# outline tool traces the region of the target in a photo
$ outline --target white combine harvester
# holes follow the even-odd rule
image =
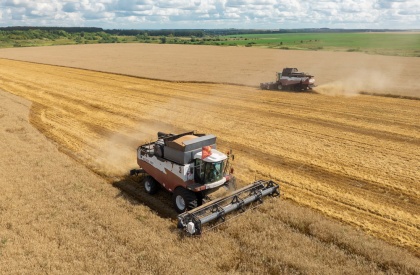
[[[232,153],[224,154],[216,149],[216,136],[212,135],[198,134],[194,132],[190,132],[179,134],[167,134],[159,132],[157,141],[139,146],[137,153],[137,162],[141,169],[130,170],[130,174],[145,173],[144,184],[145,191],[150,194],[156,193],[161,186],[173,194],[172,199],[175,210],[179,213],[178,220],[178,227],[185,230],[189,235],[197,235],[202,233],[202,225],[219,220],[224,221],[227,214],[236,210],[244,211],[246,206],[256,201],[261,202],[263,197],[268,195],[279,196],[279,185],[271,181],[257,181],[222,198],[211,200],[207,196],[222,187],[234,190],[236,185],[233,170],[229,165],[233,158]]]

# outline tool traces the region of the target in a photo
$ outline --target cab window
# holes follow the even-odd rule
[[[195,178],[195,182],[202,183],[204,184],[214,182],[219,180],[222,179],[223,175],[223,165],[224,165],[223,161],[219,162],[212,163],[204,162],[200,159],[196,159],[195,162],[195,172],[194,174]]]
[[[214,182],[220,180],[223,176],[223,162],[217,162],[215,163],[205,163],[205,176],[204,183],[209,183]]]

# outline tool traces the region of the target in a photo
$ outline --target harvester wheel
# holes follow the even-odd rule
[[[150,176],[146,176],[145,180],[144,181],[144,188],[147,193],[151,195],[155,194],[158,190],[159,186],[155,179],[154,178]]]
[[[177,187],[174,192],[172,198],[175,209],[178,213],[182,213],[189,209],[191,209],[197,207],[197,197],[195,193],[182,187]]]
[[[283,88],[282,84],[279,84],[278,86],[278,90],[282,90]]]

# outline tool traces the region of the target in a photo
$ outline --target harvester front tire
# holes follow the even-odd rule
[[[144,188],[146,192],[147,193],[151,195],[157,193],[159,186],[155,179],[153,177],[149,176],[147,176],[144,181]]]
[[[197,197],[195,193],[182,187],[177,187],[174,192],[172,197],[173,203],[175,209],[178,213],[182,213],[190,209],[197,207]]]

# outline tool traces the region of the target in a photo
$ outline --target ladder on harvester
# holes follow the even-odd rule
[[[270,181],[258,180],[251,184],[236,191],[229,195],[222,198],[211,201],[187,212],[178,215],[178,228],[182,229],[189,235],[200,235],[203,231],[203,225],[207,223],[220,221],[223,222],[226,220],[226,215],[234,211],[244,212],[248,206],[254,202],[262,203],[263,202],[262,198],[269,195],[273,197],[280,196],[279,185],[271,180]]]

